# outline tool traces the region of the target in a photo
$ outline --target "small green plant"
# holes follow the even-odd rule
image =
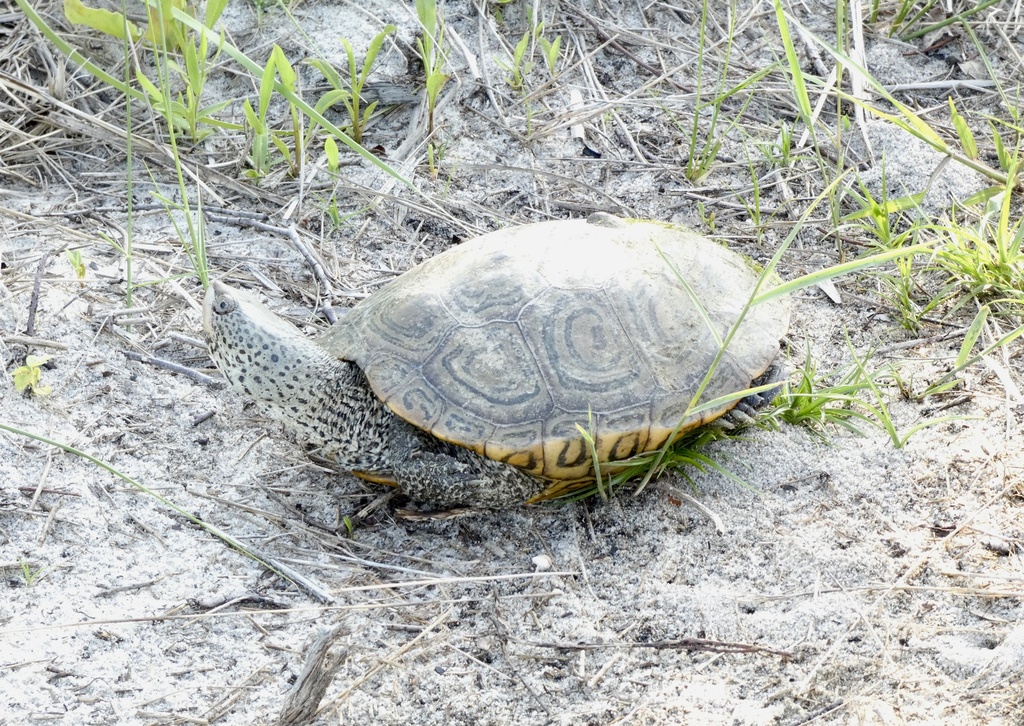
[[[941,229],[946,242],[937,249],[936,261],[969,295],[983,302],[990,303],[999,310],[1019,315],[1024,313],[1024,219],[1011,219],[1012,186],[987,201],[984,211],[973,225],[961,225],[954,220]],[[1011,182],[1016,176],[1016,168],[1011,167]]]
[[[511,55],[507,60],[497,59],[496,63],[508,73],[507,82],[512,89],[518,93],[525,93],[526,87],[526,78],[533,70],[535,66],[533,59],[537,44],[541,46],[541,54],[548,69],[552,76],[557,75],[557,63],[559,56],[561,44],[561,36],[556,36],[553,40],[549,40],[543,36],[544,22],[538,22],[525,32],[513,48]]]
[[[918,332],[921,328],[925,318],[937,308],[946,296],[944,292],[936,294],[925,289],[923,285],[935,268],[933,264],[928,263],[921,265],[916,257],[909,257],[893,260],[895,274],[881,272],[875,277],[880,286],[880,296],[890,304],[897,314],[899,324],[909,331]]]
[[[947,422],[963,420],[964,416],[953,415],[921,420],[901,434],[893,420],[889,406],[881,389],[880,380],[887,379],[896,383],[902,395],[906,395],[899,373],[888,371],[870,372],[865,369],[866,358],[859,358],[848,341],[848,347],[851,353],[857,375],[865,384],[875,402],[859,401],[859,405],[863,406],[870,414],[864,419],[875,425],[887,434],[893,446],[898,449],[903,448],[912,436],[923,429]]]
[[[449,78],[443,71],[445,59],[441,47],[444,31],[444,23],[437,13],[437,0],[415,0],[416,13],[424,33],[417,40],[417,51],[424,69],[428,116],[428,135],[433,136],[435,125],[434,118],[437,100],[441,90]]]
[[[711,166],[721,147],[722,141],[716,130],[720,102],[713,104],[710,128],[707,132],[701,132],[700,121],[702,106],[699,101],[691,124],[688,155],[685,170],[685,177],[692,182],[696,182],[704,178],[711,171]],[[704,85],[704,71],[706,64],[706,34],[709,2],[704,2],[702,8],[697,61],[696,98],[701,99]],[[728,56],[726,56],[726,67],[722,69],[721,78],[723,83],[728,69]],[[729,35],[729,48],[732,42],[732,31]],[[730,19],[735,18],[735,12],[729,14]]]
[[[990,119],[989,122],[993,137],[993,142],[1000,168],[1002,170],[1008,173],[1015,165],[1019,154],[1010,152],[999,131],[995,120]],[[1016,130],[1017,134],[1024,135],[1024,130],[1018,127]],[[1016,118],[1015,123],[1021,123]]]
[[[431,178],[435,180],[438,178],[440,165],[443,160],[448,149],[447,143],[432,143],[428,145],[427,155],[428,153],[428,167]]]
[[[42,383],[42,367],[51,360],[52,356],[46,355],[30,355],[26,356],[25,364],[15,369],[12,374],[14,381],[15,389],[20,392],[28,392],[41,397],[49,395],[52,391],[51,387]]]
[[[248,158],[249,168],[242,173],[252,179],[262,178],[269,172],[270,166],[269,150],[270,146],[270,131],[266,119],[267,110],[269,106],[270,94],[264,94],[263,89],[267,84],[261,84],[261,90],[259,98],[258,109],[253,109],[247,98],[243,104],[243,111],[252,134]]]
[[[339,148],[335,139],[331,136],[326,136],[324,143],[324,148],[328,169],[332,174],[336,174],[340,166],[340,157]]]
[[[361,144],[364,132],[373,116],[377,106],[377,101],[366,104],[363,95],[363,90],[369,75],[386,38],[397,30],[395,25],[388,25],[373,38],[366,52],[361,68],[357,66],[355,53],[350,43],[344,38],[340,39],[347,54],[349,77],[344,80],[328,62],[318,59],[309,61],[311,65],[318,69],[333,88],[318,101],[315,108],[321,113],[338,102],[343,104],[349,117],[349,125],[346,130],[354,141]]]
[[[219,49],[211,56],[208,52],[208,42],[206,34],[202,34],[197,38],[193,35],[187,36],[183,43],[181,54],[183,65],[174,60],[168,60],[168,66],[184,83],[184,94],[179,93],[173,105],[174,111],[172,116],[165,115],[169,122],[174,119],[193,142],[199,142],[213,133],[215,129],[238,130],[242,127],[238,124],[221,120],[216,115],[230,104],[232,100],[227,100],[207,106],[202,106],[200,102],[209,74],[211,63],[216,62],[220,53]]]
[[[339,205],[337,192],[335,191],[327,199],[322,201],[324,214],[329,222],[329,229],[333,231],[339,230],[350,220],[361,215],[366,213],[370,207],[366,206],[344,211]]]
[[[67,250],[65,254],[68,261],[75,273],[76,277],[80,280],[84,279],[86,275],[86,268],[83,261],[82,255],[80,250]]]
[[[302,117],[296,105],[288,102],[292,122],[290,131],[275,133],[271,131],[267,116],[270,102],[274,89],[275,78],[279,78],[282,85],[291,93],[295,94],[297,75],[280,48],[276,44],[262,73],[257,106],[255,110],[247,98],[243,104],[243,111],[253,135],[249,159],[250,169],[244,173],[251,178],[259,178],[266,175],[270,168],[270,144],[274,145],[289,164],[289,171],[292,176],[297,176],[301,169],[304,152],[304,139],[302,131]],[[291,136],[293,146],[290,151],[285,139]]]
[[[751,184],[750,194],[742,194],[738,197],[740,202],[745,208],[759,245],[763,238],[766,220],[763,213],[762,182],[755,163],[748,155],[747,163]]]
[[[851,187],[849,194],[861,208],[845,216],[842,221],[847,224],[856,222],[858,227],[876,239],[880,247],[887,248],[900,247],[907,233],[897,233],[892,226],[893,216],[919,208],[925,198],[927,190],[895,199],[889,199],[883,159],[881,179],[882,192],[881,199],[876,199],[864,183],[858,178],[859,193]]]
[[[709,210],[704,204],[703,202],[698,200],[696,203],[697,212],[703,226],[707,228],[710,234],[714,234],[716,231],[716,216],[713,208]]]
[[[670,115],[674,124],[685,134],[689,136],[688,153],[684,173],[690,181],[697,182],[709,174],[721,148],[723,140],[737,127],[747,106],[755,94],[746,93],[740,109],[733,115],[733,119],[723,131],[718,128],[722,105],[726,100],[743,92],[773,70],[771,66],[758,70],[732,87],[726,87],[735,33],[736,6],[732,1],[729,16],[730,23],[726,31],[727,37],[723,51],[723,62],[719,71],[715,96],[706,102],[698,104],[688,131],[675,117]],[[703,98],[705,84],[704,67],[711,64],[706,57],[705,32],[708,21],[708,3],[703,4],[697,66],[697,99]],[[711,110],[706,129],[702,129],[701,123],[707,109]]]
[[[560,35],[555,36],[553,40],[549,40],[542,35],[543,27],[543,23],[539,23],[537,33],[537,41],[541,48],[545,63],[552,77],[557,76],[557,67],[560,54],[561,44],[562,39]]]
[[[776,429],[779,422],[806,427],[813,435],[826,440],[829,426],[838,426],[858,436],[864,435],[856,422],[870,422],[866,415],[854,409],[858,395],[867,389],[868,385],[863,379],[864,370],[857,366],[844,373],[819,375],[812,358],[808,344],[803,365],[797,372],[794,380],[787,381],[769,409],[759,419],[760,424]]]
[[[32,563],[23,559],[19,562],[21,569],[23,578],[27,587],[31,587],[41,576],[47,568],[41,566],[33,570],[32,567]]]
[[[303,130],[303,117],[301,111],[296,105],[289,102],[288,109],[291,120],[290,130],[283,131],[279,134],[271,134],[271,139],[289,165],[289,173],[293,178],[300,175],[305,155],[305,148]],[[281,49],[275,45],[272,55],[277,55],[274,64],[278,78],[285,89],[293,94],[297,93],[297,74]],[[289,151],[287,142],[289,136],[292,147]]]
[[[533,62],[527,58],[527,51],[531,49],[532,32],[528,29],[514,47],[510,60],[496,60],[497,64],[509,73],[507,81],[512,90],[521,93],[525,90],[525,76],[532,70]]]
[[[525,77],[533,70],[532,51],[532,32],[528,29],[514,47],[510,61],[498,61],[498,64],[511,74],[507,82],[511,88],[519,93],[525,91]],[[527,51],[531,51],[528,58]]]
[[[780,124],[776,138],[772,143],[756,143],[757,148],[762,152],[770,167],[780,169],[789,168],[793,163],[793,127],[783,119]]]
[[[325,207],[325,212],[331,223],[331,230],[338,230],[341,226],[343,219],[341,211],[339,209],[336,195],[332,195]]]
[[[202,198],[198,197],[197,206],[194,211],[188,201],[178,202],[159,192],[153,191],[152,195],[166,210],[168,219],[175,231],[181,247],[204,290],[209,285],[209,267],[207,254],[205,217],[202,210]]]
[[[187,75],[192,77],[186,82],[184,95],[180,93],[173,99],[163,91],[140,71],[136,71],[136,78],[140,86],[146,94],[154,111],[165,119],[167,124],[175,129],[184,133],[194,142],[201,141],[214,132],[214,128],[237,129],[238,125],[220,120],[214,115],[229,105],[230,100],[204,107],[199,102],[206,79],[207,60],[205,56],[205,37],[199,43],[200,47],[196,48],[190,45],[185,55],[187,71],[170,60],[169,66],[180,73],[183,77]]]

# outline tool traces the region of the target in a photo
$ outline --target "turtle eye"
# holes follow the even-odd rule
[[[236,309],[237,305],[234,300],[229,297],[220,297],[215,300],[213,307],[214,312],[220,315],[228,314]]]

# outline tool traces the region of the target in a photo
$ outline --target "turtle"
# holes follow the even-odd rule
[[[595,458],[602,471],[639,453],[655,450],[681,434],[726,414],[740,397],[693,413],[695,394],[717,358],[717,365],[700,401],[713,401],[745,390],[772,366],[789,325],[790,304],[784,295],[750,306],[760,276],[745,258],[685,227],[598,214],[586,218],[532,223],[491,232],[451,248],[409,270],[355,305],[319,337],[311,338],[264,306],[255,294],[214,280],[206,293],[203,318],[210,356],[233,387],[252,397],[340,468],[368,480],[396,485],[413,501],[437,507],[499,508],[543,500],[594,478]],[[721,356],[722,341],[746,309],[745,316]]]

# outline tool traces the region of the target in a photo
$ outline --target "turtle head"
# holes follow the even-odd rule
[[[214,280],[206,291],[203,319],[209,352],[216,365],[234,388],[277,409],[300,416],[309,396],[340,362],[313,340],[304,336],[300,330],[268,309],[251,293]]]

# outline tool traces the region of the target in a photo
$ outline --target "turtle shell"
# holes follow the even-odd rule
[[[576,480],[592,475],[592,455],[580,427],[594,438],[599,462],[613,462],[662,446],[670,437],[717,418],[734,406],[735,400],[696,414],[686,414],[724,339],[752,295],[758,277],[743,257],[685,228],[597,215],[591,219],[537,223],[488,233],[425,261],[357,305],[320,339],[329,352],[360,365],[375,393],[400,417],[438,437],[550,480]],[[701,399],[705,402],[743,390],[771,365],[789,322],[789,303],[783,298],[752,306],[732,339]]]

